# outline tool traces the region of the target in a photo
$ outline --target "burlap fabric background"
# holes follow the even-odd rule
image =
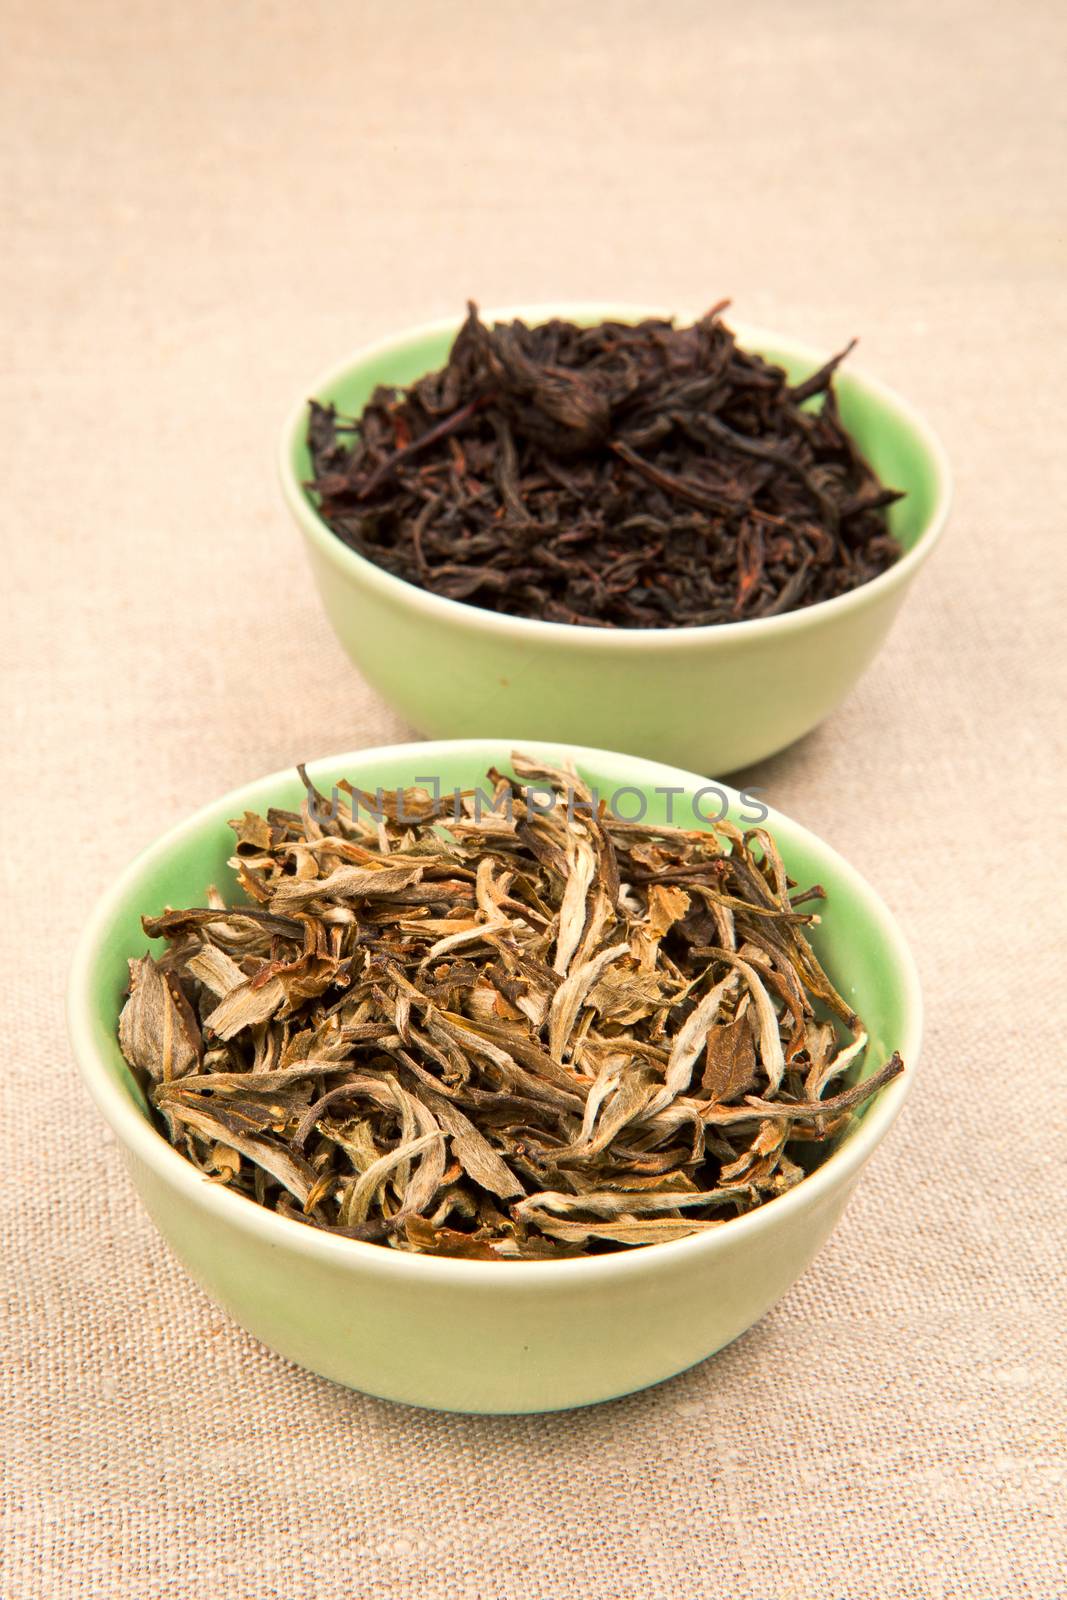
[[[5,815],[3,1005],[3,1600],[108,1596],[302,1600],[302,1596],[766,1600],[1052,1600],[1067,1593],[1055,1529],[1064,1491],[1063,1360],[1064,669],[1065,18],[1059,6],[762,4],[409,5],[9,4],[4,51],[3,439]],[[784,1303],[729,1351],[659,1389],[583,1413],[499,1421],[420,1414],[346,1392],[286,1365],[227,1322],[172,1263],[140,1209],[71,1065],[60,1008],[69,949],[92,899],[136,850],[203,800],[293,760],[408,734],[358,678],[328,632],[273,480],[279,420],[304,381],[351,346],[409,322],[459,310],[470,293],[486,302],[607,296],[697,307],[732,292],[738,314],[828,345],[862,334],[862,363],[909,394],[941,428],[959,476],[954,523],[882,658],[847,706],[814,736],[747,777],[844,851],[883,890],[914,942],[929,999],[925,1060],[908,1109],[827,1249]]]

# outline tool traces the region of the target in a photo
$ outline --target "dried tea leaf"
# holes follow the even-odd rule
[[[629,944],[619,943],[602,951],[571,972],[557,990],[551,1004],[549,1020],[549,1054],[557,1060],[562,1060],[564,1050],[572,1032],[579,1008],[610,965],[629,953]]]
[[[866,1048],[868,1041],[866,1032],[860,1029],[853,1041],[848,1045],[839,1049],[811,1072],[805,1082],[805,1092],[808,1098],[814,1100],[820,1099],[827,1084],[833,1079],[849,1069],[853,1062],[860,1058]]]
[[[222,999],[245,983],[246,977],[239,965],[219,947],[205,942],[186,962],[186,971],[200,982],[215,996]]]
[[[651,937],[658,942],[671,927],[685,916],[690,907],[690,899],[684,890],[675,885],[662,886],[652,883],[648,892],[648,903],[647,926]]]
[[[822,970],[804,936],[805,915],[769,833],[622,822],[603,808],[579,775],[516,757],[516,778],[488,774],[499,814],[481,815],[468,794],[454,812],[411,790],[381,801],[374,816],[322,804],[238,819],[232,871],[252,903],[230,906],[211,888],[204,905],[144,919],[145,931],[168,942],[163,958],[134,961],[118,1039],[168,1138],[205,1176],[294,1221],[391,1248],[490,1260],[552,1259],[654,1243],[716,1226],[803,1181],[802,1147],[825,1146],[845,1132],[856,1107],[903,1069],[898,1057],[870,1072],[866,1034]]]
[[[247,980],[227,994],[205,1019],[205,1027],[220,1038],[226,1040],[269,1019],[285,1003],[286,995],[281,981],[275,976],[268,983],[257,986],[253,980]]]
[[[387,1179],[396,1168],[433,1145],[440,1145],[442,1135],[438,1133],[426,1133],[379,1157],[349,1188],[341,1208],[340,1217],[344,1225],[349,1226],[365,1221],[375,1198]]]
[[[429,1100],[430,1106],[441,1126],[451,1136],[451,1148],[467,1175],[481,1188],[507,1201],[524,1193],[523,1187],[472,1121],[455,1106],[435,1097]]]
[[[356,418],[341,417],[334,406],[310,403],[307,436],[318,512],[340,541],[386,570],[437,595],[505,613],[588,627],[678,628],[775,615],[844,593],[884,571],[900,555],[886,518],[886,507],[901,496],[879,481],[842,424],[833,386],[840,355],[795,386],[784,370],[737,345],[718,304],[691,327],[659,319],[581,327],[562,321],[484,325],[472,304],[444,366],[400,390],[380,386]],[[515,769],[558,787],[561,774],[531,759]],[[424,812],[387,810],[390,823]]]
[[[750,1013],[710,1028],[707,1035],[705,1061],[701,1085],[702,1094],[713,1104],[727,1104],[748,1091],[754,1080],[756,1072],[756,1059]]]
[[[584,931],[587,911],[587,897],[596,867],[596,855],[585,829],[576,828],[567,834],[566,845],[567,872],[565,889],[559,911],[559,923],[553,967],[557,973],[566,974]]]
[[[167,1082],[188,1072],[203,1052],[195,1017],[178,981],[169,973],[165,973],[150,956],[129,962],[130,992],[119,1020],[119,1042],[128,1064],[156,1082]]]
[[[214,1143],[235,1150],[276,1179],[303,1204],[308,1197],[314,1177],[306,1162],[272,1140],[236,1134],[216,1117],[198,1106],[170,1103],[172,1117]]]
[[[420,865],[374,868],[350,866],[339,867],[325,877],[281,880],[275,889],[271,908],[286,913],[301,909],[315,901],[359,898],[373,899],[395,897],[421,878],[423,869]]]
[[[550,1236],[573,1243],[586,1244],[593,1240],[605,1240],[624,1245],[632,1246],[667,1242],[722,1225],[719,1220],[696,1219],[689,1217],[667,1218],[621,1218],[606,1220],[577,1221],[553,1216],[541,1216],[538,1220],[538,1227]]]
[[[724,994],[737,988],[737,975],[731,972],[706,994],[679,1030],[675,1038],[668,1063],[664,1087],[649,1104],[649,1114],[653,1114],[689,1088],[693,1069],[719,1013]]]

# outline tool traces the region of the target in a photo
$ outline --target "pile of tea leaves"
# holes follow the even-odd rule
[[[564,321],[483,325],[473,304],[444,367],[403,390],[378,387],[358,419],[311,401],[308,437],[313,476],[307,485],[325,522],[341,540],[379,567],[434,594],[519,617],[604,627],[659,628],[705,625],[772,616],[844,594],[883,572],[901,553],[887,525],[886,508],[901,495],[880,482],[841,422],[832,379],[847,349],[799,384],[791,385],[784,370],[739,347],[716,307],[693,326],[677,328],[666,319],[579,327]]]
[[[130,961],[130,992],[119,1022],[119,1043],[169,1141],[206,1175],[269,1208],[322,1230],[410,1251],[493,1259],[570,1256],[673,1239],[718,1226],[802,1182],[815,1154],[844,1132],[857,1106],[903,1069],[899,1055],[854,1084],[868,1042],[861,1023],[822,970],[804,933],[822,890],[796,891],[766,829],[686,829],[615,818],[575,773],[514,756],[513,777],[491,770],[486,788],[446,807],[420,788],[369,797],[341,784],[352,805],[332,805],[310,788],[302,812],[275,810],[236,819],[233,866],[244,903],[209,892],[204,906],[145,917],[145,934],[165,940],[164,954]]]

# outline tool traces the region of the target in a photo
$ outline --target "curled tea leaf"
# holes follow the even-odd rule
[[[150,956],[130,961],[130,993],[119,1020],[119,1042],[128,1063],[156,1082],[167,1082],[188,1072],[202,1054],[202,1043],[194,1015],[178,980],[170,973],[164,972]]]
[[[737,344],[717,305],[690,328],[659,319],[581,327],[561,321],[483,325],[472,305],[444,366],[403,389],[376,388],[358,418],[341,418],[333,405],[310,404],[307,437],[318,511],[337,538],[379,566],[431,592],[499,612],[582,626],[672,628],[772,616],[844,593],[883,572],[900,554],[885,515],[899,494],[879,481],[842,424],[833,387],[839,355],[797,386],[783,370]],[[515,768],[557,782],[555,770],[528,760]],[[610,904],[616,900],[605,863],[605,890]]]
[[[802,930],[812,922],[768,832],[623,822],[604,809],[578,774],[516,756],[515,777],[489,772],[493,815],[481,813],[473,793],[437,805],[425,791],[362,798],[347,812],[324,801],[237,819],[232,867],[245,904],[209,891],[204,905],[145,918],[146,932],[167,942],[164,956],[133,961],[118,1041],[169,1140],[208,1178],[301,1223],[386,1247],[499,1261],[549,1259],[655,1243],[712,1228],[787,1191],[847,1127],[857,1107],[904,1069],[897,1055],[873,1071],[865,1032],[823,971]]]

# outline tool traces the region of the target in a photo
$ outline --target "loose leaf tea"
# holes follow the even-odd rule
[[[581,328],[562,321],[484,326],[472,305],[445,367],[403,390],[379,387],[357,420],[311,401],[308,439],[314,476],[309,485],[325,523],[349,546],[385,570],[436,594],[515,616],[608,627],[655,628],[704,625],[771,616],[846,593],[884,571],[900,555],[884,514],[900,493],[881,484],[842,424],[833,387],[834,372],[852,345],[803,382],[792,386],[783,370],[740,348],[716,308],[690,328],[659,320]]]
[[[615,818],[575,773],[514,756],[514,778],[491,770],[487,787],[446,803],[417,788],[374,798],[349,789],[351,809],[314,792],[300,813],[275,809],[235,819],[233,869],[245,900],[228,904],[212,889],[204,906],[143,918],[145,933],[167,941],[164,955],[133,960],[118,1039],[168,1140],[205,1174],[281,1214],[329,1231],[412,1251],[495,1259],[567,1256],[669,1240],[717,1226],[801,1181],[814,1148],[840,1136],[857,1106],[903,1069],[898,1055],[861,1082],[848,1081],[868,1042],[862,1025],[821,968],[804,933],[818,888],[797,894],[766,829],[688,829]]]

